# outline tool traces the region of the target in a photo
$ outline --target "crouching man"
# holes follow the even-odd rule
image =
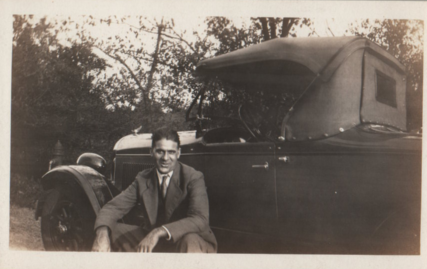
[[[180,142],[177,132],[163,127],[152,134],[152,149],[151,153],[155,161],[155,167],[141,172],[136,176],[136,180],[125,190],[105,205],[99,213],[95,225],[96,236],[92,250],[102,252],[114,251],[159,252],[192,252],[213,253],[217,252],[217,242],[209,226],[209,207],[203,173],[177,161],[180,155]],[[147,223],[138,227],[116,222],[130,211],[138,202],[145,206],[144,218]]]

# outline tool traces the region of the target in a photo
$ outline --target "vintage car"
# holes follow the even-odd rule
[[[197,95],[187,113],[187,120],[195,122],[195,130],[179,132],[182,145],[180,161],[204,172],[210,206],[210,224],[218,240],[220,253],[395,254],[420,254],[421,176],[421,136],[406,132],[406,90],[405,67],[375,43],[361,37],[331,37],[327,38],[280,38],[201,61],[196,72],[206,85]],[[36,218],[41,217],[42,238],[46,250],[89,251],[92,245],[94,220],[101,207],[130,184],[138,172],[154,166],[150,154],[151,134],[135,132],[119,140],[114,147],[114,169],[111,176],[103,175],[106,163],[101,156],[91,153],[82,154],[75,165],[56,167],[43,176],[42,183],[45,191],[38,204]],[[120,221],[140,224],[144,222],[140,205]]]

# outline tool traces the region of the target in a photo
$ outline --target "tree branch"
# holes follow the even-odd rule
[[[185,43],[193,52],[197,53],[197,52],[188,41],[187,41],[181,37],[173,30],[173,31],[176,36],[175,37],[164,33],[163,31],[161,34],[161,35],[166,37],[172,39],[178,40]],[[123,23],[131,27],[148,33],[157,35],[158,33],[159,32],[155,32],[147,30],[142,27],[137,27],[127,23]]]
[[[197,53],[197,51],[193,48],[189,42],[182,38],[177,35],[177,37],[172,36],[164,33],[163,31],[161,34],[161,35],[169,38],[172,39],[178,40],[185,43],[193,52]],[[139,29],[145,32],[153,34],[157,34],[157,33],[143,29]],[[174,33],[176,34],[175,30]]]
[[[141,58],[139,59],[134,55],[124,52],[124,54],[128,55],[134,59],[134,60],[138,62],[138,64],[142,65],[140,59],[145,61],[153,62],[153,59],[146,58],[144,57],[139,57]],[[174,69],[178,69],[179,68],[171,64],[165,62],[158,59],[157,58],[157,63]],[[192,72],[186,71],[181,71],[180,69],[180,72],[189,73],[187,74],[192,74]],[[134,52],[134,51],[129,50],[129,51]]]
[[[143,98],[144,105],[147,107],[148,103],[147,102],[148,97],[146,91],[142,85],[141,84],[139,80],[134,73],[131,68],[127,65],[125,61],[120,58],[116,53],[116,55],[112,55],[102,49],[97,46],[93,46],[95,47],[111,58],[118,61],[123,65],[124,65],[131,75],[133,79],[134,79],[141,91]]]
[[[164,62],[159,60],[158,59],[157,63],[162,65],[167,66],[174,69],[178,69],[179,68],[175,66]],[[141,59],[146,61],[153,62],[153,60],[151,59],[145,58],[141,58]],[[181,72],[187,73],[188,74],[192,74],[192,72],[179,70]]]

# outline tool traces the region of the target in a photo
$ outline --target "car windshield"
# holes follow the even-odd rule
[[[289,67],[284,70],[283,66],[274,65],[270,64],[260,65],[242,68],[232,68],[232,70],[226,70],[210,78],[206,85],[203,98],[202,106],[199,105],[198,117],[209,118],[209,120],[203,122],[203,129],[209,129],[219,127],[234,127],[243,121],[251,128],[259,129],[261,134],[275,140],[280,136],[282,122],[288,111],[308,86],[314,77],[312,73],[296,68],[290,69]],[[192,117],[196,117],[196,109],[192,108]]]

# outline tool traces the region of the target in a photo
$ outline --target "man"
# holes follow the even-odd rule
[[[207,193],[202,173],[178,161],[180,154],[180,142],[177,132],[166,128],[162,128],[153,133],[151,153],[155,161],[155,167],[141,172],[136,176],[136,180],[125,190],[105,205],[100,211],[95,224],[96,237],[93,246],[93,251],[108,252],[112,249],[116,251],[159,252],[197,252],[212,253],[217,251],[216,239],[209,227],[209,209]],[[134,226],[116,222],[130,211],[139,201],[145,206],[144,218],[146,222],[144,226]]]

